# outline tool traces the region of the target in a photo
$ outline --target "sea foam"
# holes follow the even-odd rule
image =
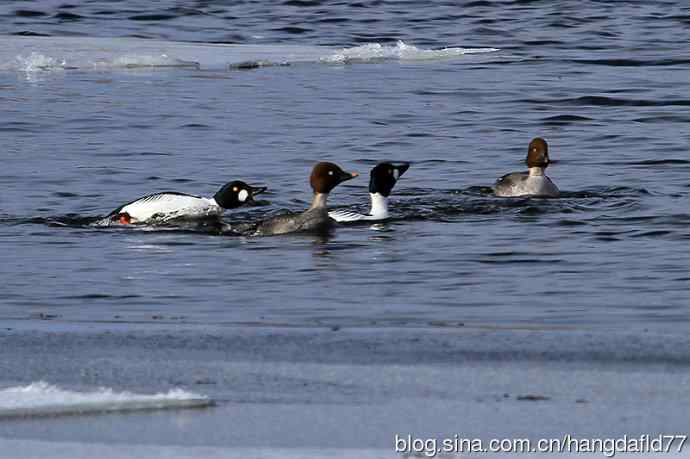
[[[473,54],[488,53],[498,51],[498,48],[463,48],[457,47],[437,49],[423,49],[407,44],[402,41],[398,41],[395,45],[382,45],[378,43],[372,43],[359,46],[342,49],[321,59],[323,62],[336,63],[343,63],[357,61],[382,60],[390,59],[411,60],[429,60],[453,58],[469,54]]]
[[[59,60],[55,58],[47,56],[37,52],[31,52],[30,54],[25,56],[19,55],[15,58],[16,65],[15,69],[22,72],[30,72],[52,70],[61,70],[65,68],[67,64],[64,60]]]

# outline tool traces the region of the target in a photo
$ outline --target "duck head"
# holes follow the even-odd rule
[[[548,151],[548,146],[546,141],[542,138],[537,137],[530,142],[528,149],[528,154],[526,160],[527,165],[529,168],[538,167],[544,169],[548,166],[550,161]]]
[[[315,194],[327,194],[340,183],[357,177],[359,174],[355,172],[346,172],[337,165],[329,162],[319,162],[314,167],[310,176],[310,184]]]
[[[222,207],[226,209],[230,209],[239,207],[247,203],[254,201],[254,196],[266,191],[266,187],[251,186],[242,181],[237,180],[225,184],[214,196],[215,201]]]
[[[378,193],[385,197],[389,197],[391,192],[397,181],[409,168],[410,164],[406,162],[395,163],[387,162],[382,162],[373,168],[370,173],[369,192],[373,194]]]

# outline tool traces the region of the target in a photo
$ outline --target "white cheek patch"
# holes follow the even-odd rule
[[[240,191],[238,195],[238,200],[241,202],[245,202],[247,199],[249,195],[249,193],[245,190],[244,189]]]
[[[399,170],[395,169],[394,168],[393,175],[395,180],[399,180],[398,179],[400,175]]]

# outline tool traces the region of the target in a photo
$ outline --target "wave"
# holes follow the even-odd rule
[[[576,191],[561,190],[561,197],[554,199],[532,198],[528,197],[496,198],[490,186],[470,186],[463,189],[441,190],[430,188],[408,187],[396,191],[395,212],[390,221],[426,221],[445,222],[471,215],[483,215],[503,213],[511,214],[558,213],[567,213],[585,210],[607,209],[611,206],[636,206],[642,197],[650,194],[646,189],[621,186],[597,187]],[[139,225],[122,225],[104,216],[90,216],[74,214],[34,217],[23,217],[0,214],[0,225],[42,225],[54,228],[69,228],[83,230],[101,230],[200,234],[235,237],[253,233],[254,226],[263,219],[300,209],[276,208],[265,213],[249,209],[233,211],[232,220],[219,220],[215,218],[186,219],[182,218]],[[631,165],[683,165],[689,161],[676,159],[663,159],[643,162],[625,163]],[[349,209],[367,213],[368,203],[360,202],[341,206],[333,206],[332,210]],[[254,206],[258,208],[271,205],[266,201],[257,201]]]
[[[0,390],[0,418],[68,415],[147,410],[209,407],[214,402],[208,397],[178,389],[174,389],[167,392],[150,395],[137,394],[125,391],[117,392],[108,388],[102,388],[89,392],[79,392],[63,389],[45,382],[41,381],[24,386],[16,386]]]
[[[37,72],[76,70],[94,70],[182,68],[228,70],[241,70],[272,66],[280,66],[301,63],[334,63],[363,62],[375,60],[424,60],[456,58],[469,54],[489,53],[498,50],[494,48],[447,48],[435,50],[418,48],[400,41],[396,44],[389,46],[373,43],[343,49],[321,46],[279,45],[249,45],[172,42],[132,38],[109,38],[9,36],[3,38],[3,45],[0,49],[0,71]]]
[[[635,107],[653,107],[676,106],[686,107],[690,105],[690,99],[669,99],[652,100],[642,99],[631,99],[603,96],[582,96],[578,97],[553,99],[527,99],[521,100],[518,102],[536,105],[557,105],[580,106],[624,107],[622,106]]]

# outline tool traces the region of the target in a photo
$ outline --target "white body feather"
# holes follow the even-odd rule
[[[527,173],[511,173],[499,179],[494,186],[494,192],[496,196],[504,197],[537,196],[538,197],[558,197],[560,193],[558,188],[543,172],[540,168],[533,168]]]
[[[337,210],[329,212],[329,217],[338,222],[375,221],[384,220],[390,217],[388,209],[388,198],[378,193],[370,193],[371,203],[370,213],[366,215],[347,210]]]
[[[224,209],[218,205],[214,199],[181,194],[167,193],[161,193],[144,197],[125,205],[113,213],[116,214],[127,213],[130,217],[132,223],[143,223],[150,220],[163,221],[181,217],[196,218],[222,215]]]

